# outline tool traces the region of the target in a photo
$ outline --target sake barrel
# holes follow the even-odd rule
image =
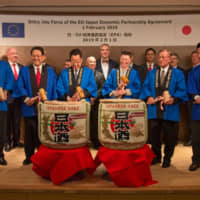
[[[147,110],[146,105],[143,101],[136,99],[102,99],[99,104],[98,127],[98,136],[101,144],[106,147],[114,149],[134,149],[142,147],[146,143],[147,139]]]
[[[38,104],[39,134],[39,138],[42,144],[48,147],[59,149],[68,149],[81,147],[87,145],[89,136],[89,126],[90,104],[87,102],[72,102],[50,101],[46,101],[48,102]]]

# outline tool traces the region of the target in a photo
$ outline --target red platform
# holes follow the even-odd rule
[[[65,180],[71,177],[81,170],[86,169],[90,175],[92,174],[90,169],[94,169],[95,165],[91,154],[88,147],[87,146],[80,148],[63,150],[57,149],[48,148],[43,145],[41,145],[38,151],[31,158],[31,159],[33,163],[33,171],[35,171],[39,176],[50,179],[55,184],[59,184]]]
[[[151,162],[154,156],[154,154],[147,144],[142,147],[142,148],[131,150],[115,150],[108,148],[104,147],[100,147],[95,159],[95,163],[97,168],[102,162],[105,166],[110,176],[113,181],[117,186],[130,187],[135,187],[151,185],[152,184],[157,183],[157,181],[152,180],[152,177],[150,169]]]

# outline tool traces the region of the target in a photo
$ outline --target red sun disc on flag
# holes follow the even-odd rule
[[[182,31],[184,35],[189,35],[191,32],[192,31],[191,26],[187,25],[185,25],[184,27],[183,25]]]

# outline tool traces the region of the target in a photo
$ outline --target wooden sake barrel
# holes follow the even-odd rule
[[[89,136],[89,124],[90,104],[86,102],[72,102],[46,101],[48,102],[38,104],[39,131],[39,138],[42,144],[48,147],[59,149],[68,149],[81,147],[87,145]]]
[[[147,112],[146,105],[143,101],[136,99],[101,99],[99,105],[98,128],[98,136],[101,144],[106,147],[114,149],[134,149],[142,147],[146,143],[147,139]]]

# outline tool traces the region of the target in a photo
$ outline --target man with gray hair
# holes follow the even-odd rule
[[[179,70],[170,66],[171,59],[169,50],[164,49],[159,51],[158,58],[158,63],[161,68],[155,68],[149,72],[143,86],[143,89],[140,96],[140,99],[147,101],[148,107],[148,118],[151,122],[151,128],[152,136],[151,134],[152,149],[156,156],[152,161],[152,165],[153,164],[161,163],[161,157],[162,159],[161,150],[161,135],[162,129],[164,132],[164,142],[165,146],[164,151],[164,156],[162,166],[162,168],[170,167],[171,162],[171,158],[173,154],[178,138],[177,128],[177,124],[180,120],[180,116],[179,105],[180,103],[188,100],[186,89],[186,85],[183,73]]]
[[[14,98],[13,99],[12,94],[13,91],[11,89],[8,93],[7,102],[8,109],[7,116],[7,129],[6,133],[5,150],[7,152],[11,150],[11,147],[15,148],[16,147],[23,147],[23,145],[24,144],[20,143],[20,129],[21,109],[21,103],[19,98]],[[18,63],[18,53],[16,49],[12,47],[10,48],[8,48],[6,54],[10,68],[12,71],[12,75],[16,84],[20,70],[23,66],[22,65]],[[13,137],[11,140],[11,133],[13,133]],[[13,146],[10,145],[13,143]]]
[[[102,73],[103,73],[104,77],[104,82],[106,81],[108,76],[110,73],[112,69],[114,69],[118,68],[118,66],[117,62],[111,59],[110,58],[110,46],[107,44],[102,44],[100,47],[100,54],[101,58],[96,61],[96,70]]]

